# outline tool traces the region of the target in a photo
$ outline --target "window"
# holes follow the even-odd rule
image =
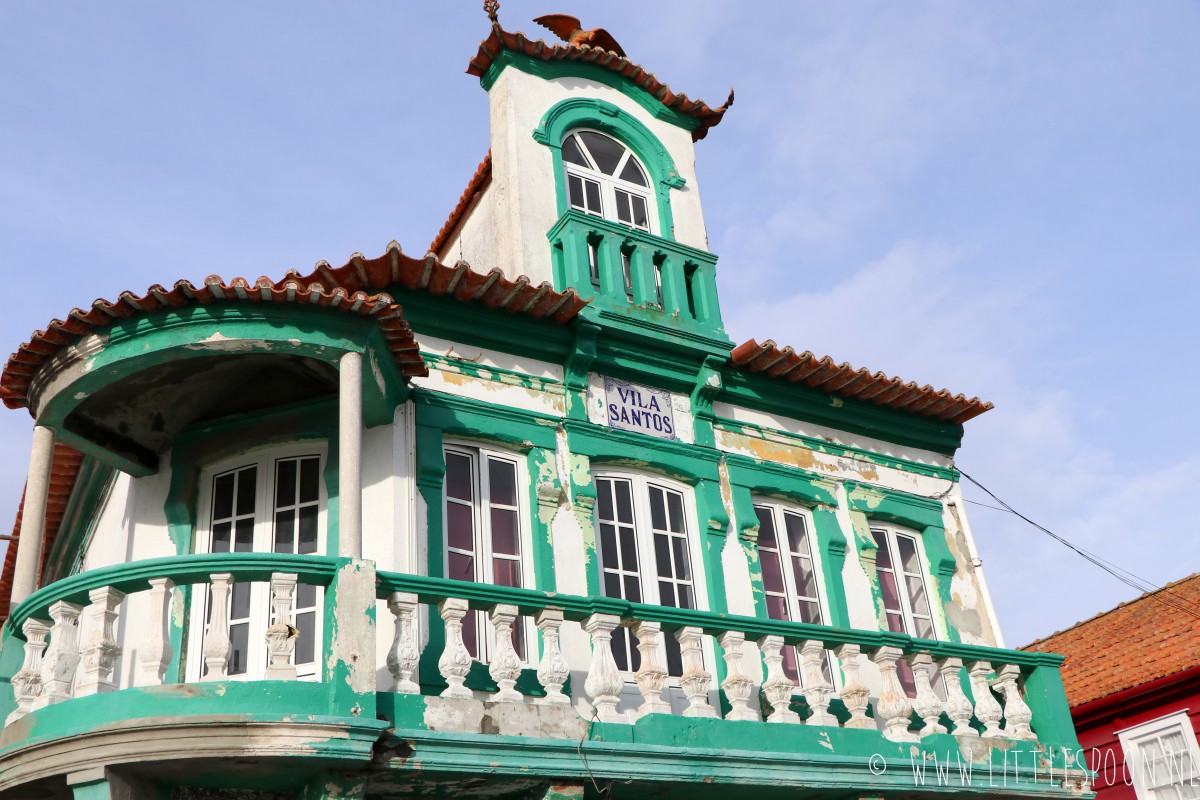
[[[627,147],[609,136],[591,130],[577,130],[567,134],[562,143],[562,156],[566,174],[568,203],[573,208],[653,233],[652,208],[652,193],[646,171]]]
[[[445,449],[445,506],[446,578],[512,587],[522,587],[527,573],[523,503],[518,487],[524,485],[516,456],[474,447],[449,445]],[[493,633],[483,612],[467,614],[463,621],[464,643],[473,658],[486,661]],[[521,659],[525,661],[529,622],[523,618],[514,627],[514,646]]]
[[[1143,724],[1117,732],[1126,760],[1123,776],[1127,774],[1131,778],[1138,800],[1194,800],[1200,796],[1200,749],[1187,710],[1177,712]],[[1093,766],[1099,772],[1102,764]]]
[[[206,473],[202,484],[201,509],[196,545],[197,552],[267,552],[301,554],[324,553],[325,507],[321,456],[310,452],[284,455],[275,454],[246,460]],[[265,583],[234,583],[230,593],[229,628],[232,650],[227,669],[230,678],[262,677],[268,657],[263,633],[272,622],[269,585]],[[292,659],[300,678],[317,675],[316,644],[320,636],[321,590],[315,586],[299,584],[294,595],[293,622],[299,632]],[[196,591],[193,603],[193,619],[211,620],[211,599],[209,591]],[[202,653],[203,631],[195,625],[191,653]],[[189,668],[199,678],[208,670],[199,656]]]
[[[756,503],[755,510],[759,523],[758,550],[768,617],[777,620],[788,620],[820,625],[826,624],[819,587],[818,568],[813,555],[813,542],[809,517],[799,509],[771,503]],[[799,654],[794,646],[783,649],[785,674],[798,684],[802,684]],[[823,667],[827,681],[832,683],[828,657]]]
[[[871,532],[878,547],[876,561],[878,578],[886,614],[888,630],[926,639],[936,639],[929,599],[918,547],[917,534],[893,527],[872,523]]]
[[[654,480],[631,476],[596,476],[597,499],[595,517],[598,532],[603,594],[607,597],[618,597],[629,601],[689,609],[698,608],[684,492]],[[613,657],[621,670],[635,671],[641,666],[635,639],[627,628],[619,628],[613,635]],[[679,644],[671,635],[663,636],[666,667],[671,676],[682,676],[682,661]]]

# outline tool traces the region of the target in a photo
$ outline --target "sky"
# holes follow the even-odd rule
[[[499,16],[507,28],[548,35],[529,21],[540,14],[566,11],[610,30],[630,55],[676,89],[718,105],[734,86],[736,105],[697,148],[699,182],[727,328],[735,343],[755,337],[993,401],[997,408],[968,423],[957,464],[1018,510],[1061,535],[1159,586],[1200,569],[1200,538],[1191,507],[1200,485],[1200,428],[1195,419],[1200,180],[1200,13],[1198,2],[1011,1],[945,2],[671,2],[503,0]],[[5,312],[0,318],[0,347],[13,348],[76,305],[185,278],[277,276],[323,259],[339,265],[354,251],[376,256],[394,238],[410,253],[423,253],[488,146],[486,95],[464,69],[489,26],[477,2],[310,2],[13,2],[0,4],[0,260]],[[1009,514],[972,505],[970,518],[1007,644],[1020,645],[1132,598],[1137,593]],[[15,515],[28,458],[32,419],[22,410],[0,414],[0,520]],[[968,498],[993,503],[968,484]]]

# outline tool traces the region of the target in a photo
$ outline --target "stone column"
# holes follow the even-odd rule
[[[48,493],[54,450],[54,433],[48,428],[37,425],[34,429],[29,468],[22,510],[22,515],[10,608],[14,608],[37,589],[38,575],[43,544]]]
[[[344,558],[362,558],[361,452],[362,448],[362,354],[349,351],[340,358],[339,403],[339,555]]]

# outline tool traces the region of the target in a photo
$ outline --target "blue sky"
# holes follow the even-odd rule
[[[1200,566],[1200,539],[1190,507],[1200,482],[1199,427],[1195,421],[1200,179],[1200,10],[1196,2],[551,3],[503,0],[505,26],[533,33],[532,16],[565,10],[612,31],[631,56],[678,89],[717,104],[734,85],[738,101],[720,126],[698,145],[698,169],[727,327],[736,342],[753,336],[990,399],[998,408],[969,424],[960,465],[1041,524],[1159,584],[1183,576]],[[0,11],[0,264],[4,287],[0,339],[11,350],[49,320],[93,299],[215,273],[255,277],[381,251],[390,239],[423,253],[487,147],[486,99],[476,80],[462,73],[488,26],[478,3],[282,2],[176,4],[116,0],[106,3],[4,3]],[[1008,515],[973,506],[970,516],[1009,645],[1025,643],[1136,594]],[[31,421],[23,411],[0,414],[0,518],[14,514],[26,465]]]

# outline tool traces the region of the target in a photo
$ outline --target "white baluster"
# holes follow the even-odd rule
[[[847,643],[833,649],[839,661],[843,676],[843,685],[840,696],[850,715],[844,727],[859,729],[875,729],[875,723],[865,714],[869,704],[870,689],[861,681],[861,649],[859,645]]]
[[[84,696],[98,693],[114,691],[117,687],[113,680],[114,668],[121,649],[115,638],[114,627],[117,616],[117,608],[125,597],[124,593],[110,587],[102,587],[89,591],[90,604],[87,611],[90,622],[91,632],[87,641],[81,650],[83,676],[76,689],[76,696]]]
[[[726,666],[726,676],[721,685],[731,706],[731,708],[725,719],[749,721],[757,721],[759,718],[757,713],[749,707],[748,701],[753,689],[753,681],[744,672],[742,667],[744,634],[738,631],[726,631],[720,635],[718,641],[724,652],[724,659]]]
[[[946,733],[947,729],[939,721],[944,708],[943,703],[933,690],[932,681],[935,670],[932,656],[927,653],[916,653],[906,657],[914,677],[916,696],[912,704],[915,711],[925,724],[919,735],[923,736],[936,733]]]
[[[608,614],[593,614],[586,619],[583,627],[591,635],[592,657],[588,676],[585,682],[585,689],[592,701],[597,719],[602,722],[629,722],[628,718],[617,711],[619,696],[624,684],[613,657],[611,649],[612,632],[620,625],[620,617]]]
[[[490,616],[495,632],[496,648],[489,665],[489,674],[499,687],[495,700],[507,702],[523,702],[523,695],[514,688],[520,675],[521,663],[513,644],[513,626],[518,614],[518,606],[501,604],[493,607]]]
[[[43,652],[46,646],[46,639],[52,627],[49,622],[30,618],[23,623],[22,630],[25,636],[23,667],[10,679],[18,707],[6,718],[6,725],[15,722],[33,710],[37,700],[43,690],[42,669]]]
[[[571,701],[563,692],[563,686],[569,674],[569,668],[561,650],[559,630],[563,622],[564,616],[562,609],[547,608],[539,612],[535,619],[538,628],[542,635],[543,654],[537,672],[538,679],[547,694],[543,697],[534,701],[541,704],[567,704]]]
[[[980,733],[970,726],[973,709],[971,702],[962,689],[960,676],[962,661],[958,658],[946,658],[938,661],[938,669],[943,678],[946,694],[945,711],[952,723],[951,733],[956,736],[978,737]]]
[[[638,718],[657,713],[670,714],[672,710],[670,705],[663,699],[663,692],[668,676],[668,670],[660,664],[658,658],[661,624],[653,621],[640,621],[635,628],[640,656],[640,667],[634,676],[643,697],[643,701],[638,711]]]
[[[72,699],[75,675],[81,659],[79,648],[79,619],[83,606],[62,601],[50,605],[49,611],[53,624],[50,633],[50,643],[43,656],[42,669],[42,690],[33,707],[38,708]]]
[[[445,646],[438,662],[439,671],[449,686],[440,695],[446,698],[469,699],[473,696],[471,690],[465,687],[465,680],[471,668],[472,658],[463,641],[463,619],[468,610],[468,600],[456,598],[446,598],[439,603],[439,613],[445,624]]]
[[[218,573],[210,575],[210,618],[203,642],[203,656],[207,671],[201,680],[208,681],[215,681],[227,678],[227,667],[233,648],[229,630],[229,598],[234,577],[229,573]]]
[[[781,636],[769,635],[757,640],[766,669],[766,676],[761,688],[762,693],[773,710],[766,720],[773,723],[800,723],[800,716],[795,712],[790,710],[790,703],[796,686],[783,670],[783,662],[782,649],[785,643]]]
[[[149,613],[150,623],[145,628],[138,649],[138,668],[137,685],[158,685],[162,683],[167,668],[173,656],[173,649],[170,643],[169,632],[170,607],[174,582],[167,578],[155,578],[148,581],[151,587],[148,593],[150,608]]]
[[[879,668],[881,679],[880,694],[875,707],[876,715],[884,721],[883,735],[890,740],[902,742],[918,740],[908,729],[912,709],[899,678],[897,663],[903,652],[899,647],[885,647],[877,648],[872,655],[872,660]]]
[[[387,666],[393,678],[393,692],[419,694],[421,688],[416,680],[420,657],[417,641],[416,609],[419,603],[418,595],[412,593],[394,592],[388,598],[388,607],[394,618],[395,630],[393,641],[387,657]]]
[[[804,686],[801,690],[812,712],[805,724],[837,727],[839,723],[836,717],[827,710],[834,688],[825,675],[826,652],[824,642],[817,640],[805,640],[801,647],[801,657],[803,665]]]
[[[680,682],[689,705],[683,712],[683,716],[715,718],[719,717],[717,709],[712,706],[709,700],[709,693],[712,683],[712,675],[705,667],[703,651],[701,643],[703,632],[699,627],[683,627],[676,631],[675,636],[681,647],[681,657],[684,669]]]
[[[297,574],[280,573],[272,575],[270,583],[274,622],[266,630],[265,637],[268,647],[269,662],[265,677],[270,680],[295,680],[297,673],[291,662],[299,631],[293,624],[294,616],[294,597],[298,578]]]
[[[1004,732],[1007,738],[1021,740],[1036,740],[1036,734],[1031,730],[1032,712],[1022,697],[1019,686],[1020,668],[1016,665],[1005,665],[998,671],[995,686],[1004,697],[1003,714],[1005,719]]]
[[[1003,733],[1000,728],[999,723],[1003,715],[1003,710],[990,689],[989,679],[992,669],[990,662],[984,661],[975,661],[970,665],[968,673],[974,699],[975,717],[985,726],[982,737],[1003,737]]]

